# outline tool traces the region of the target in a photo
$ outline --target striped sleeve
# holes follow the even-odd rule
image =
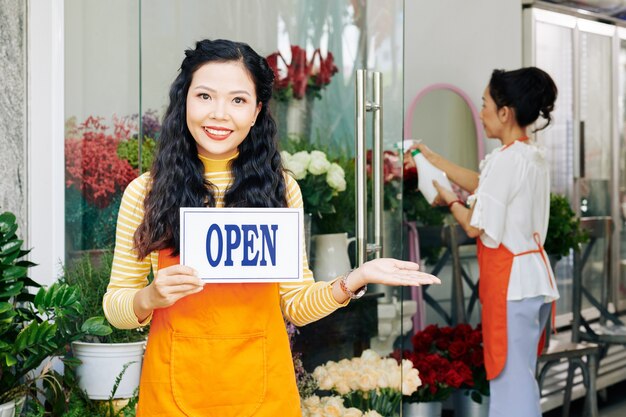
[[[148,285],[147,277],[151,268],[151,261],[156,256],[156,252],[142,260],[137,260],[137,254],[133,247],[133,237],[135,232],[142,220],[144,214],[143,203],[149,178],[147,173],[133,180],[125,190],[119,210],[116,231],[116,241],[110,281],[103,299],[103,308],[106,318],[114,327],[122,329],[131,329],[146,325],[150,322],[152,315],[140,323],[134,312],[133,305],[134,296],[141,289]]]
[[[304,243],[302,257],[303,257],[304,279],[303,283],[280,283],[281,306],[283,313],[287,319],[297,326],[302,326],[320,319],[330,314],[339,308],[348,304],[349,300],[341,304],[336,301],[333,296],[331,287],[333,282],[315,282],[313,276],[312,272],[309,267]],[[290,176],[286,174],[286,179],[288,206],[294,208],[303,208],[303,202],[300,189],[296,181]]]

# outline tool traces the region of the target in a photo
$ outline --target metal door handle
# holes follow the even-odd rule
[[[373,79],[374,101],[369,103],[366,99],[366,90],[367,70],[356,70],[356,99],[355,122],[356,130],[355,145],[356,225],[356,265],[360,266],[367,261],[368,252],[374,253],[374,257],[379,257],[382,252],[382,223],[383,201],[382,186],[383,188],[382,155],[382,73],[373,71]],[[373,201],[374,227],[374,236],[375,240],[373,244],[368,244],[367,229],[367,216],[366,218],[368,192],[367,188],[366,157],[367,153],[366,140],[366,111],[373,111],[374,139],[372,165],[374,189]]]

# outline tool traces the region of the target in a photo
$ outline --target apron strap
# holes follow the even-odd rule
[[[539,253],[543,261],[547,271],[551,288],[555,289],[554,288],[554,282],[549,263],[547,258],[538,232],[533,232],[533,239],[537,245],[537,249],[527,251],[519,253],[513,255],[514,257],[527,255],[534,253]],[[551,310],[551,323],[553,331],[556,335],[555,319],[556,313],[556,302],[553,300]]]

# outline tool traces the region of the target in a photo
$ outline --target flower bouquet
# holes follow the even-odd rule
[[[412,402],[445,401],[452,393],[455,388],[467,389],[475,402],[482,403],[482,395],[489,395],[489,388],[484,363],[482,341],[482,331],[479,324],[474,330],[469,324],[460,324],[453,327],[440,327],[436,325],[427,326],[424,330],[415,334],[412,339],[413,351],[404,353],[419,371],[423,385],[407,400]]]
[[[280,52],[275,52],[266,57],[269,65],[272,69],[275,75],[274,90],[274,98],[279,101],[288,101],[293,98],[300,100],[307,95],[316,98],[321,98],[320,91],[331,82],[332,76],[339,71],[335,65],[333,54],[329,51],[324,58],[319,48],[314,50],[309,59],[306,50],[294,44],[291,48],[291,59],[289,63]]]
[[[302,417],[336,416],[351,417],[384,417],[375,411],[371,410],[365,413],[357,408],[352,407],[346,408],[344,405],[344,399],[338,396],[334,396],[320,397],[315,395],[305,398],[301,403]]]
[[[418,371],[409,360],[402,360],[399,365],[398,360],[391,358],[382,358],[372,350],[365,350],[361,356],[350,360],[344,359],[337,362],[330,361],[314,370],[313,374],[320,388],[340,395],[349,407],[353,407],[365,412],[370,411],[375,411],[381,415],[387,417],[399,415],[400,404],[403,396],[411,396],[421,384]]]
[[[301,189],[303,199],[304,211],[312,214],[319,219],[325,214],[335,212],[335,207],[332,202],[333,197],[346,190],[346,182],[344,170],[336,163],[331,163],[324,152],[314,150],[310,152],[306,151],[301,151],[291,154],[285,150],[281,152],[282,161],[284,166],[297,181]]]

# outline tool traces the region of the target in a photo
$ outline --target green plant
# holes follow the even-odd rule
[[[129,162],[132,167],[139,170],[139,142],[137,138],[131,138],[129,139],[120,141],[117,147],[117,153],[118,157]],[[156,149],[156,141],[150,137],[144,136],[141,148],[141,171],[144,172],[150,169]]]
[[[588,234],[581,228],[580,221],[571,208],[567,197],[559,194],[551,193],[550,198],[550,208],[548,229],[544,246],[547,253],[559,257],[568,256],[571,249],[575,249],[579,248],[580,244],[585,243],[589,238]]]
[[[66,228],[69,246],[73,250],[83,250],[109,248],[114,245],[117,216],[121,202],[122,194],[120,193],[113,196],[111,202],[107,207],[100,209],[88,203],[77,189],[73,188],[67,188],[65,198],[65,212]]]
[[[124,404],[120,405],[114,398],[120,383],[124,374],[132,362],[125,364],[120,374],[116,377],[114,385],[108,399],[104,401],[96,401],[92,400],[82,391],[77,386],[72,391],[69,400],[68,412],[63,415],[65,417],[83,416],[106,417],[134,417],[136,413],[135,409],[138,401],[138,390],[136,390],[131,398]]]
[[[75,359],[64,359],[65,370],[63,376],[54,372],[55,384],[48,382],[44,384],[43,393],[45,397],[44,405],[34,401],[27,402],[23,417],[43,417],[50,416],[73,417],[134,417],[136,413],[135,409],[138,401],[138,389],[129,400],[115,400],[114,397],[124,374],[132,362],[126,364],[116,378],[114,385],[107,400],[91,400],[86,393],[81,390],[76,380],[75,369],[79,362]]]
[[[55,355],[63,352],[67,344],[88,334],[103,334],[108,331],[98,322],[103,319],[80,320],[83,312],[78,291],[75,287],[57,283],[45,288],[27,276],[28,269],[36,264],[23,259],[30,251],[22,249],[23,241],[17,237],[17,225],[15,216],[11,213],[6,212],[0,215],[0,403],[26,395],[34,391],[32,373],[46,357]],[[36,296],[30,292],[37,290]]]
[[[356,199],[355,192],[355,168],[354,159],[342,157],[335,162],[342,167],[345,173],[346,190],[333,197],[331,201],[333,205],[337,210],[333,213],[324,214],[322,218],[314,218],[312,234],[333,233],[345,232],[350,236],[355,236],[355,224],[356,220],[355,203]]]
[[[77,289],[83,308],[82,315],[82,319],[86,320],[90,317],[99,316],[103,316],[102,300],[107,288],[111,274],[111,268],[113,257],[112,251],[107,250],[102,253],[100,260],[96,261],[86,254],[70,263],[64,269],[64,273],[60,280],[62,282],[73,286]],[[97,340],[103,343],[123,343],[140,341],[145,340],[147,333],[145,328],[141,328],[134,330],[127,330],[113,329],[108,335],[98,335]],[[90,341],[88,337],[85,341]]]

